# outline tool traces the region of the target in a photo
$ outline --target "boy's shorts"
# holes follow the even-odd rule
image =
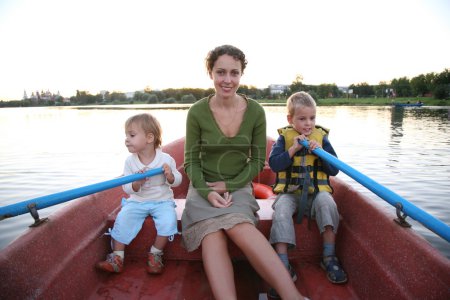
[[[287,194],[279,194],[272,207],[274,210],[271,231],[269,240],[271,244],[278,243],[286,243],[295,246],[296,244],[293,215],[297,210],[299,195],[286,193]],[[333,227],[333,231],[336,235],[339,223],[339,215],[335,201],[329,192],[319,192],[313,202],[311,211],[312,217],[316,220],[320,233],[324,233],[325,227],[329,225]]]
[[[177,218],[175,209],[176,205],[173,200],[153,201],[145,202],[129,201],[123,197],[122,202],[122,208],[118,214],[111,232],[111,237],[115,240],[126,245],[128,245],[137,235],[141,229],[144,222],[147,216],[151,216],[155,224],[157,235],[162,236],[171,236],[178,233],[177,224]]]

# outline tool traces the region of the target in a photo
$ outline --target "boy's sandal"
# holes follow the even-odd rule
[[[342,284],[346,282],[347,282],[347,276],[345,272],[342,268],[336,256],[332,255],[334,256],[328,256],[323,258],[320,264],[322,268],[326,271],[328,280],[336,284]]]

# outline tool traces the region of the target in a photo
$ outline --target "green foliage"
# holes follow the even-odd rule
[[[159,100],[157,95],[155,94],[146,94],[146,103],[150,104],[154,104],[158,103]]]
[[[450,84],[440,84],[436,86],[434,91],[434,95],[436,99],[446,99],[450,97]]]
[[[374,87],[365,82],[363,83],[361,83],[354,85],[353,84],[349,86],[349,89],[352,89],[354,95],[358,95],[358,99],[360,97],[371,97],[375,95],[375,92]]]
[[[241,85],[238,90],[237,92],[243,94],[244,94],[253,99],[260,99],[264,97],[263,90],[256,88],[258,87],[253,86]],[[210,91],[213,93],[214,93],[214,91]]]
[[[438,85],[443,85],[450,84],[450,69],[445,69],[444,71],[439,74],[438,73],[435,77],[434,83]]]
[[[127,98],[125,93],[119,92],[114,92],[110,94],[110,100],[115,101],[123,102],[127,102]]]
[[[317,103],[319,102],[319,98],[316,92],[314,91],[310,91],[308,92],[311,96]]]
[[[445,69],[445,71],[437,75],[436,76],[434,82],[435,83],[434,90],[434,94],[436,99],[450,99],[450,69]]]
[[[181,98],[181,103],[194,103],[197,99],[191,94],[187,94],[189,95],[183,95]]]
[[[36,106],[32,104],[31,100],[14,100],[12,101],[0,101],[0,108],[11,107],[23,107]]]
[[[73,103],[81,105],[86,105],[93,104],[101,102],[102,98],[102,96],[98,94],[99,95],[91,95],[89,92],[85,91],[81,91],[77,90],[76,92],[76,96],[75,97],[71,97],[71,103]]]
[[[391,83],[391,86],[396,92],[397,97],[408,97],[412,96],[412,92],[410,84],[409,79],[405,77],[404,77],[397,79],[393,79]]]
[[[387,91],[388,91],[389,86],[386,82],[382,81],[377,85],[373,86],[373,90],[375,97],[387,97],[388,95]]]
[[[175,98],[173,97],[168,97],[170,98],[163,99],[161,102],[161,103],[168,104],[175,103],[177,102]]]
[[[196,88],[182,88],[181,90],[180,88],[180,93],[181,97],[178,99],[181,100],[182,95],[191,95],[194,97],[190,99],[194,101],[192,103],[199,99],[206,97],[208,94],[208,90]]]
[[[297,74],[295,80],[293,81],[289,87],[290,93],[291,94],[296,93],[294,92],[304,91],[305,89],[305,87],[302,82],[303,80],[303,76],[299,74]]]
[[[440,100],[429,97],[410,97],[391,99],[380,97],[370,98],[331,98],[319,99],[320,106],[392,106],[394,102],[403,103],[414,103],[418,101],[423,102],[425,106],[440,106],[449,105],[449,103],[444,100]],[[272,106],[285,106],[287,98],[275,100],[269,99],[262,99],[258,101],[264,105],[266,104]]]
[[[314,91],[317,95],[317,99],[330,98],[338,96],[340,93],[339,89],[338,88],[335,84],[322,84],[318,86],[317,85],[316,89],[311,91],[310,94]]]
[[[413,95],[420,96],[424,96],[429,90],[426,77],[424,74],[420,75],[411,79],[410,83],[412,92]]]

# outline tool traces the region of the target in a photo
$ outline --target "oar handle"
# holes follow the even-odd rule
[[[397,207],[398,202],[403,206],[402,211],[412,218],[416,220],[429,229],[449,242],[450,242],[450,226],[441,221],[413,204],[397,194],[385,187],[341,161],[321,148],[315,148],[312,152],[322,159],[340,170],[373,192],[378,196],[392,205],[392,206]],[[299,140],[300,144],[309,149],[309,142],[306,140]]]
[[[41,209],[68,201],[74,199],[105,190],[145,178],[155,176],[163,173],[163,167],[159,168],[151,169],[145,172],[124,176],[114,179],[90,185],[69,190],[44,196],[1,207],[0,208],[0,220],[11,217],[12,217],[30,212],[29,211],[28,205],[35,204],[37,209]]]

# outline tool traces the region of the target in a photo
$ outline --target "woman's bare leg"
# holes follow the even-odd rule
[[[223,230],[208,234],[204,237],[202,243],[202,257],[205,271],[214,296],[218,300],[222,299],[227,300],[232,300],[237,298],[234,280],[234,275],[232,263],[228,252],[227,243],[227,237]]]
[[[274,287],[282,299],[304,299],[298,291],[289,273],[270,244],[264,236],[254,225],[247,223],[241,223],[226,231],[231,240],[241,249],[251,264],[263,279],[267,281],[272,287]]]

